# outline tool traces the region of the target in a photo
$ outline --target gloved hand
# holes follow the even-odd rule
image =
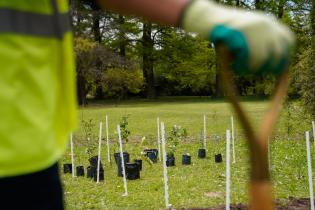
[[[260,12],[251,12],[239,9],[225,7],[208,0],[193,0],[185,9],[182,16],[182,27],[187,31],[200,33],[199,34],[215,44],[222,44],[229,49],[233,56],[233,60],[232,67],[236,74],[242,75],[251,74],[272,74],[277,75],[282,73],[288,64],[295,41],[295,37],[289,28],[279,22],[274,18],[266,15]]]

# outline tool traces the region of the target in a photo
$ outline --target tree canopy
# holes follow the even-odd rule
[[[216,97],[221,95],[218,77],[217,56],[214,47],[208,42],[200,38],[197,34],[187,33],[178,28],[161,26],[139,18],[125,16],[106,11],[93,11],[80,7],[77,0],[71,0],[72,23],[75,36],[75,49],[77,60],[77,74],[79,102],[84,105],[86,96],[90,95],[98,99],[113,98],[121,99],[135,96],[153,98],[164,95],[200,95]],[[291,82],[289,93],[290,98],[300,98],[307,109],[315,115],[315,0],[281,0],[277,1],[271,0],[222,0],[217,2],[235,7],[240,7],[247,10],[262,10],[270,15],[273,15],[288,25],[296,34],[297,40],[296,53],[290,65]],[[253,77],[249,76],[243,77],[236,76],[238,91],[242,95],[266,96],[271,95],[275,80],[272,76]]]

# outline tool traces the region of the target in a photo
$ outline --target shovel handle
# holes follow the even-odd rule
[[[232,74],[229,50],[221,46],[216,51],[219,53],[221,69],[220,74],[223,89],[225,90],[226,97],[232,105],[239,118],[241,124],[243,128],[248,142],[250,153],[250,192],[250,208],[253,210],[272,210],[274,209],[272,193],[272,186],[270,180],[270,176],[268,162],[268,152],[267,148],[268,142],[268,136],[272,135],[272,130],[275,124],[279,114],[283,100],[286,95],[288,86],[288,75],[287,71],[280,76],[274,95],[268,110],[264,116],[258,133],[256,133],[253,128],[245,109],[241,106],[239,98],[236,93],[236,90],[232,75]]]

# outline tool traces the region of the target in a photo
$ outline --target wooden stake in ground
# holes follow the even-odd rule
[[[203,120],[204,129],[203,136],[203,142],[204,148],[205,150],[207,146],[206,139],[207,134],[206,129],[206,116],[204,113]]]
[[[101,158],[101,149],[102,133],[102,122],[100,122],[99,138],[98,151],[98,155],[97,170],[97,183],[99,183],[100,166]]]
[[[164,182],[165,198],[165,204],[167,210],[170,207],[169,202],[168,185],[168,180],[167,171],[166,160],[167,158],[165,146],[165,129],[163,121],[161,124],[162,143],[162,147],[163,163],[163,170]]]
[[[232,138],[232,151],[233,159],[233,163],[236,163],[235,154],[235,139],[234,124],[234,119],[232,114],[231,119],[231,124]]]
[[[226,133],[226,210],[230,210],[230,138],[231,138],[230,134],[230,130],[227,130]]]
[[[160,140],[160,120],[158,116],[157,121],[157,139],[158,149],[158,153],[159,161],[161,161],[161,152],[160,143],[161,145]]]
[[[108,117],[106,114],[106,135],[107,149],[108,162],[111,163],[110,152],[109,136],[108,129]]]
[[[76,177],[75,176],[74,167],[75,169],[74,164],[74,159],[73,144],[73,135],[71,132],[70,137],[70,145],[71,157],[72,171],[72,177]]]
[[[117,128],[119,140],[120,152],[121,164],[123,175],[124,187],[124,191],[123,196],[128,196],[127,185],[126,174],[125,169],[125,165],[123,153],[122,142],[121,136],[121,132],[120,125],[117,125]]]
[[[307,154],[308,170],[309,184],[310,200],[311,210],[314,210],[314,198],[313,187],[312,170],[311,160],[310,143],[310,134],[308,130],[306,133],[306,140]]]

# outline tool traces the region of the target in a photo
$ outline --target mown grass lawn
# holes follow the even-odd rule
[[[72,178],[70,174],[62,175],[67,209],[134,209],[138,210],[161,209],[165,207],[164,200],[164,188],[161,162],[151,165],[144,161],[140,180],[128,181],[128,196],[123,198],[123,181],[121,177],[117,177],[117,168],[113,160],[113,153],[118,151],[115,129],[122,116],[129,116],[128,120],[131,133],[130,141],[124,145],[124,150],[130,153],[132,160],[138,157],[144,148],[157,148],[156,139],[157,126],[156,121],[157,116],[166,124],[166,134],[174,124],[179,125],[187,129],[189,136],[186,141],[179,144],[176,153],[176,167],[168,168],[170,196],[170,202],[174,208],[205,207],[216,206],[225,203],[225,143],[224,134],[226,129],[230,129],[230,117],[232,113],[229,106],[226,102],[204,98],[185,98],[185,99],[153,101],[124,102],[118,105],[107,103],[92,104],[78,112],[80,121],[92,119],[94,125],[92,129],[94,136],[89,142],[85,140],[82,122],[74,134],[75,156],[75,165],[88,165],[88,155],[85,148],[97,145],[99,121],[105,121],[105,115],[109,116],[109,127],[111,147],[112,166],[107,161],[107,151],[105,141],[103,141],[102,154],[102,160],[105,172],[105,181],[98,184],[84,177]],[[308,197],[308,188],[307,169],[304,133],[306,129],[310,129],[308,123],[297,113],[292,113],[294,121],[288,123],[289,119],[284,111],[271,139],[271,164],[272,178],[275,188],[275,198],[285,201],[289,197]],[[236,163],[231,165],[231,203],[248,203],[247,192],[248,152],[242,131],[235,117],[236,137],[235,147],[236,155]],[[267,107],[266,101],[258,100],[248,100],[243,103],[256,126]],[[198,136],[202,135],[203,123],[203,114],[207,114],[207,134],[208,138],[207,151],[207,159],[197,159],[197,152],[200,145]],[[187,152],[192,155],[192,166],[181,166],[181,155]],[[213,163],[215,153],[222,153],[224,162],[220,164]],[[60,163],[70,162],[69,150]],[[139,145],[143,135],[148,139],[145,145]],[[220,140],[214,140],[213,135],[220,135]],[[288,140],[288,132],[292,137]],[[297,121],[298,116],[301,120]]]

